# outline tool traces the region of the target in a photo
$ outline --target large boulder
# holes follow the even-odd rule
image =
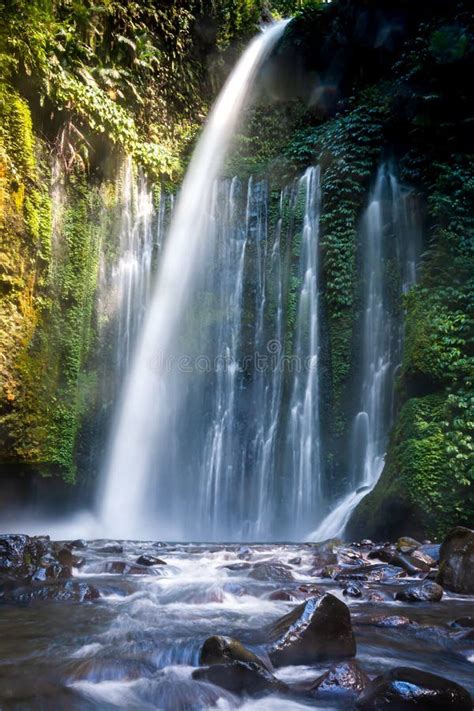
[[[208,665],[223,664],[235,661],[250,662],[266,668],[264,662],[252,652],[246,648],[237,640],[229,637],[215,635],[206,639],[201,649],[199,663],[203,665]]]
[[[474,594],[474,531],[464,527],[455,527],[448,535],[441,546],[440,551],[440,565],[437,578],[437,582],[447,589],[454,592],[464,594]]]
[[[426,580],[420,584],[407,586],[395,594],[395,599],[399,601],[410,602],[437,602],[441,600],[443,596],[443,588],[437,583]]]
[[[366,711],[409,711],[414,708],[423,711],[436,708],[440,711],[472,711],[472,703],[470,695],[463,687],[442,677],[416,669],[401,667],[397,667],[375,678],[368,684],[357,700],[357,707]]]
[[[266,637],[269,644],[268,652],[271,662],[276,666],[299,664],[310,664],[327,659],[336,660],[356,656],[356,645],[351,623],[349,608],[335,596],[326,593],[319,596],[313,596],[271,625],[266,631]]]
[[[310,688],[310,693],[328,692],[330,693],[344,691],[358,694],[366,687],[369,682],[369,678],[365,672],[361,669],[357,662],[353,660],[349,660],[337,664],[324,673],[314,682]]]
[[[250,662],[235,661],[225,664],[218,664],[195,670],[192,674],[192,678],[196,680],[208,682],[236,694],[243,694],[254,695],[269,692],[284,692],[289,689],[285,684],[277,679],[267,670],[260,665]]]

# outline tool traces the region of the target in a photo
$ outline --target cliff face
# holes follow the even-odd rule
[[[397,163],[400,180],[411,187],[423,207],[424,249],[418,283],[403,300],[406,328],[404,358],[396,383],[396,412],[384,472],[375,490],[361,502],[349,525],[350,536],[388,538],[399,532],[438,536],[454,522],[469,524],[474,505],[469,496],[472,468],[469,332],[470,276],[472,272],[473,178],[469,84],[474,62],[472,14],[468,2],[363,2],[359,0],[335,0],[331,3],[273,3],[273,9],[297,14],[260,83],[259,100],[236,139],[227,167],[229,175],[267,175],[275,192],[310,165],[321,164],[322,199],[323,425],[330,485],[334,496],[347,490],[349,464],[346,443],[354,412],[353,394],[360,364],[360,267],[356,241],[359,221],[378,163],[387,158]],[[253,33],[265,3],[217,2],[204,14],[200,3],[141,3],[139,7],[110,2],[102,13],[85,4],[16,2],[3,6],[0,36],[0,276],[1,338],[0,460],[4,474],[15,477],[27,473],[59,476],[70,482],[91,480],[98,460],[90,455],[93,446],[101,450],[107,418],[100,390],[103,324],[98,328],[97,293],[101,254],[111,261],[117,249],[121,166],[126,155],[145,170],[156,189],[178,186],[192,144],[208,108],[242,42]]]

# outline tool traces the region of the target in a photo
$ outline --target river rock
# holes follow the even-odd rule
[[[399,601],[410,602],[437,602],[441,600],[443,596],[443,588],[435,582],[425,580],[420,584],[407,586],[395,594],[395,599]]]
[[[20,586],[7,590],[0,591],[0,602],[11,604],[28,604],[33,602],[42,601],[78,602],[91,601],[100,598],[100,594],[96,587],[90,584],[83,582],[69,580],[65,582],[57,582],[43,585],[39,584],[33,584],[26,586]]]
[[[455,527],[448,535],[441,546],[440,551],[440,564],[437,581],[447,589],[454,592],[462,594],[474,594],[474,531],[464,527]]]
[[[151,555],[140,555],[136,561],[136,565],[145,566],[149,567],[157,565],[167,565],[167,563],[159,558]]]
[[[371,560],[373,559],[377,559],[385,563],[389,563],[392,559],[395,552],[394,547],[390,546],[385,546],[381,547],[378,547],[372,550],[367,554],[367,558]]]
[[[310,664],[327,659],[342,659],[356,655],[356,644],[352,629],[349,609],[342,601],[328,593],[317,596],[313,596],[271,625],[265,633],[269,644],[268,652],[271,662],[276,666],[303,664]]]
[[[203,665],[209,666],[217,664],[224,664],[235,661],[249,662],[266,668],[266,666],[260,658],[251,651],[246,648],[237,640],[230,637],[214,635],[206,639],[201,649],[199,663]]]
[[[290,567],[282,563],[266,562],[256,563],[249,574],[250,578],[261,581],[277,581],[282,582],[294,580]]]
[[[401,667],[397,667],[373,679],[362,692],[357,701],[357,707],[366,711],[402,711],[412,709],[419,709],[423,711],[434,709],[441,711],[472,711],[472,703],[470,695],[463,687],[445,678],[416,669]]]
[[[374,564],[374,565],[352,566],[354,567],[345,568],[338,573],[335,577],[336,580],[358,580],[372,582],[379,582],[379,581],[393,578],[402,577],[406,574],[404,570],[398,566],[394,566],[386,564]]]
[[[415,553],[420,554],[424,554],[428,556],[433,560],[435,564],[439,562],[440,556],[440,548],[441,548],[440,544],[424,544],[419,547]]]
[[[337,563],[337,548],[343,543],[338,539],[329,539],[329,540],[314,544],[312,544],[312,549],[314,554],[313,565],[316,568],[320,568]]]
[[[419,548],[422,544],[418,541],[410,537],[406,536],[398,539],[396,543],[396,547],[399,552],[409,554]]]
[[[201,681],[205,681],[218,686],[236,694],[244,694],[254,695],[266,692],[274,692],[278,693],[285,692],[289,689],[285,684],[274,677],[270,672],[260,665],[250,662],[235,661],[225,664],[216,664],[208,667],[195,670],[192,674],[193,679]]]
[[[360,584],[356,582],[350,582],[343,588],[343,595],[355,598],[360,598],[363,594],[363,590]]]
[[[426,573],[430,571],[430,565],[422,560],[417,558],[413,555],[404,554],[400,553],[396,553],[391,559],[390,564],[400,567],[410,575],[416,575],[422,572]]]
[[[430,568],[436,567],[437,563],[437,559],[435,559],[430,555],[426,552],[420,549],[414,551],[410,558],[415,560],[420,561]]]
[[[366,687],[369,682],[369,676],[363,671],[355,660],[348,660],[340,663],[332,667],[318,678],[309,689],[310,693],[323,692],[331,692],[346,691],[358,694]]]

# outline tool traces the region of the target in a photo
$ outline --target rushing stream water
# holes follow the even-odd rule
[[[59,711],[94,711],[131,710],[190,711],[202,709],[256,709],[268,711],[306,708],[353,709],[353,698],[345,695],[306,694],[294,684],[313,680],[332,663],[277,668],[275,674],[294,688],[289,695],[271,695],[258,700],[243,699],[210,683],[193,680],[190,675],[198,664],[201,645],[208,636],[221,633],[232,635],[263,656],[266,648],[257,639],[265,624],[281,616],[310,594],[311,586],[330,591],[349,605],[357,644],[357,661],[370,676],[399,664],[437,672],[473,690],[472,663],[472,642],[449,623],[472,612],[470,599],[446,594],[441,603],[394,603],[393,592],[411,581],[390,573],[382,582],[364,583],[366,591],[360,600],[343,596],[341,583],[319,577],[315,571],[319,553],[313,545],[200,545],[91,541],[87,548],[74,551],[84,560],[74,579],[95,586],[103,597],[93,602],[76,603],[56,601],[37,602],[28,606],[2,606],[0,626],[0,708],[5,711]],[[140,555],[156,555],[167,564],[154,566],[143,575],[110,573],[119,560],[133,565]],[[339,560],[366,555],[369,548],[340,548]],[[293,601],[280,600],[282,589]],[[270,562],[269,568],[262,568],[261,562]]]

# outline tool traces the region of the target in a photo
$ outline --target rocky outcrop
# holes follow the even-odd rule
[[[71,551],[64,547],[54,546],[48,536],[33,537],[23,534],[5,534],[0,537],[0,577],[4,583],[13,582],[26,584],[32,581],[42,581],[71,578],[73,558]]]
[[[441,546],[440,551],[440,564],[437,581],[447,589],[454,592],[464,594],[474,594],[474,531],[464,527],[455,527],[448,535]]]
[[[328,593],[317,596],[313,596],[286,615],[275,622],[266,631],[269,657],[275,666],[298,664],[310,664],[326,659],[341,659],[355,656],[356,650],[349,609],[342,601]]]
[[[463,687],[442,677],[416,669],[397,667],[379,676],[372,680],[358,698],[357,707],[365,711],[400,711],[404,709],[419,709],[425,711],[432,709],[437,709],[445,711],[472,711],[472,703],[470,695]]]

